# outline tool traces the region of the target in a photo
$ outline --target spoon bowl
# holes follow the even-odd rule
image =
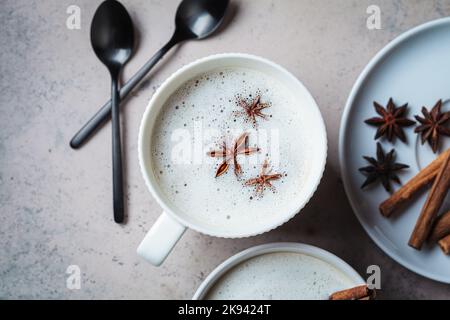
[[[213,33],[220,25],[224,17],[230,0],[183,0],[177,10],[175,21],[176,25],[176,32],[182,33],[187,39],[204,39]]]
[[[91,44],[97,56],[108,69],[112,67],[118,68],[127,63],[131,56],[134,46],[134,30],[131,18],[122,4],[114,0],[107,0],[102,3],[97,10],[94,16],[91,27]]]

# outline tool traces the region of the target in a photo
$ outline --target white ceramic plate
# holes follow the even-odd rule
[[[359,189],[365,178],[357,169],[367,165],[362,155],[374,156],[376,149],[374,138],[376,128],[366,125],[364,120],[375,116],[373,101],[386,105],[391,96],[397,105],[408,103],[410,107],[409,118],[420,113],[422,106],[432,108],[439,99],[446,100],[450,98],[450,18],[445,18],[422,25],[411,30],[397,38],[376,55],[363,71],[353,88],[346,105],[341,125],[339,150],[341,170],[345,188],[353,210],[366,231],[379,247],[395,260],[407,268],[426,277],[450,284],[450,258],[444,255],[437,246],[427,246],[419,252],[409,247],[407,243],[426,198],[427,192],[413,200],[407,208],[389,219],[382,217],[378,210],[378,205],[390,195],[379,184],[364,190]],[[428,145],[421,146],[413,127],[404,129],[409,143],[405,144],[398,140],[393,144],[381,139],[382,146],[387,153],[393,146],[397,152],[397,162],[408,164],[411,168],[400,175],[402,182],[406,182],[416,174],[435,157]],[[450,138],[444,138],[441,150],[450,147]],[[450,103],[445,103],[442,111],[450,110]],[[450,207],[448,199],[444,206],[447,211]]]
[[[309,245],[297,243],[272,243],[249,248],[231,257],[218,266],[215,270],[210,273],[200,286],[194,295],[193,300],[200,300],[205,298],[211,288],[229,271],[238,265],[252,258],[266,254],[288,252],[308,255],[323,261],[329,264],[341,272],[351,281],[352,281],[354,286],[365,284],[365,282],[359,274],[349,265],[341,259],[333,254],[320,248]],[[278,289],[282,290],[290,290],[291,288],[287,287]],[[251,278],[253,275],[249,275]]]

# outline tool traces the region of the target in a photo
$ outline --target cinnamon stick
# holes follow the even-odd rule
[[[430,241],[435,242],[436,242],[450,234],[450,211],[442,215],[437,219],[430,236]]]
[[[403,204],[413,197],[424,187],[432,182],[433,182],[444,162],[450,153],[450,147],[425,168],[421,171],[393,194],[378,207],[382,215],[386,217],[389,217],[400,208],[401,208]]]
[[[418,250],[422,248],[423,244],[430,234],[434,221],[450,187],[450,157],[448,154],[435,180],[415,227],[409,241],[410,246]]]
[[[450,234],[439,241],[438,243],[442,250],[446,255],[450,255]]]
[[[375,293],[375,291],[374,290],[370,290],[367,285],[363,285],[340,291],[337,292],[330,295],[329,300],[360,300],[367,299],[369,300],[374,297]]]

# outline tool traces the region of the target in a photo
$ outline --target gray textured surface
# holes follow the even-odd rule
[[[349,207],[339,176],[337,141],[340,116],[348,94],[355,79],[372,56],[398,34],[421,23],[450,14],[450,1],[405,0],[401,1],[322,0],[280,1],[235,1],[228,27],[207,41],[186,44],[174,51],[154,70],[141,90],[128,102],[124,114],[124,140],[128,189],[129,219],[127,226],[118,226],[112,222],[110,127],[105,127],[82,150],[74,151],[67,146],[71,136],[109,95],[108,73],[91,51],[89,40],[89,22],[99,1],[79,0],[16,1],[0,0],[0,128],[0,298],[101,298],[169,299],[190,298],[199,284],[212,269],[229,256],[249,246],[276,241],[298,241],[320,246],[340,256],[363,274],[369,264],[381,265],[383,289],[379,298],[450,298],[450,287],[418,276],[400,266],[378,249],[364,232]],[[137,134],[141,116],[156,87],[169,75],[183,65],[199,57],[229,51],[254,53],[280,63],[301,79],[316,98],[326,121],[330,142],[329,159],[325,177],[315,197],[299,216],[275,231],[249,239],[234,240],[213,238],[188,231],[162,267],[155,268],[140,260],[135,253],[137,245],[161,211],[148,192],[140,175],[137,158]],[[173,29],[173,17],[178,1],[124,0],[141,34],[139,51],[126,69],[126,78],[168,39]],[[382,30],[371,31],[366,28],[366,7],[377,3],[382,9]],[[82,290],[66,289],[66,267],[72,264],[80,265],[82,273]],[[66,9],[72,3],[82,9],[82,29],[73,31],[66,28]]]

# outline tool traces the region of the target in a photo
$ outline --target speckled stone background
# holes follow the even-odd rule
[[[450,299],[450,287],[418,276],[402,267],[385,255],[367,236],[353,214],[346,197],[339,175],[337,138],[341,113],[349,92],[356,78],[372,56],[397,35],[421,23],[450,14],[450,1],[414,0],[289,0],[281,1],[259,0],[233,1],[226,27],[206,41],[188,43],[171,52],[150,75],[139,91],[128,101],[123,113],[123,123],[129,218],[127,225],[119,226],[112,222],[110,126],[106,126],[80,151],[69,149],[69,139],[110,94],[108,73],[92,52],[89,40],[89,25],[99,0],[0,0],[0,199],[0,298],[65,299],[189,299],[209,272],[226,258],[250,246],[276,241],[299,241],[319,246],[340,256],[364,275],[367,265],[381,265],[383,290],[378,297],[385,299]],[[139,259],[134,250],[161,212],[149,193],[140,174],[137,157],[137,137],[140,120],[148,101],[160,83],[181,66],[200,57],[222,52],[245,52],[264,56],[285,66],[309,88],[317,101],[325,118],[330,142],[328,166],[322,184],[311,202],[294,220],[270,233],[244,240],[218,239],[188,231],[162,267],[156,268]],[[140,35],[138,52],[127,67],[124,77],[128,78],[138,67],[168,40],[173,30],[173,22],[178,0],[123,0],[134,20]],[[382,30],[368,30],[366,8],[372,4],[380,5],[382,15]],[[78,265],[82,272],[81,290],[66,289],[66,270],[69,265]],[[73,4],[81,8],[81,30],[66,29],[67,7]]]

